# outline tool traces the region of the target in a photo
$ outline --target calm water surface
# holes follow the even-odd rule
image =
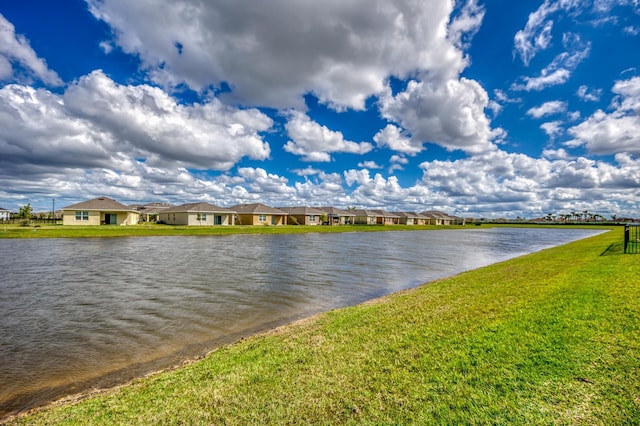
[[[110,386],[202,354],[222,343],[312,314],[357,303],[439,278],[596,234],[593,230],[551,229],[480,228],[461,230],[285,235],[253,235],[92,239],[0,239],[0,416],[42,404],[59,397],[97,387]]]

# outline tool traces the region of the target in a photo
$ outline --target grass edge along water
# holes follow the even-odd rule
[[[7,421],[11,424],[465,424],[630,424],[640,420],[640,279],[640,257],[622,253],[622,227],[610,232],[467,272],[352,307],[335,310],[216,349],[200,360],[74,401],[67,401]]]

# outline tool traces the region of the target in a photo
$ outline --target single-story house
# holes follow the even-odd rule
[[[204,202],[197,203],[189,203],[164,209],[159,212],[159,221],[171,225],[204,226],[212,226],[216,225],[227,226],[235,225],[235,211]]]
[[[399,216],[399,223],[405,225],[424,225],[428,223],[428,219],[420,214],[415,212],[393,212]]]
[[[450,225],[454,222],[453,218],[444,212],[436,211],[430,210],[432,211],[425,211],[420,213],[429,219],[429,224],[434,225]]]
[[[324,212],[318,209],[309,207],[278,207],[278,209],[287,213],[287,223],[294,225],[322,225],[323,217],[327,216]]]
[[[133,208],[139,211],[141,216],[141,221],[148,222],[154,222],[159,220],[159,213],[167,208],[174,207],[174,204],[167,203],[151,202],[153,203],[141,204],[137,204],[129,205],[129,207]]]
[[[373,225],[378,223],[379,213],[375,211],[371,210],[363,209],[356,209],[351,212],[355,215],[354,220],[354,224],[362,224]]]
[[[451,219],[453,224],[460,225],[465,225],[466,223],[466,219],[462,217],[456,216],[450,216]]]
[[[112,199],[107,197],[99,197],[94,199],[75,204],[62,208],[63,214],[63,225],[135,225],[139,222],[140,214],[138,211]]]
[[[376,219],[376,223],[382,225],[390,225],[399,224],[400,217],[396,214],[392,213],[382,210],[373,210],[377,215]]]
[[[254,203],[250,204],[240,204],[229,207],[236,212],[236,225],[287,225],[287,213],[281,210],[259,203]]]
[[[2,208],[0,208],[0,221],[7,221],[10,219],[11,213],[9,210]]]
[[[355,220],[356,215],[351,211],[338,209],[334,207],[328,206],[326,207],[318,207],[318,209],[322,211],[326,214],[329,225],[340,225],[353,224]]]

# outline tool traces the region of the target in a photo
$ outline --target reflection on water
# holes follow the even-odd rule
[[[351,305],[435,279],[594,234],[584,230],[492,228],[488,229],[328,234],[76,239],[0,240],[0,416],[47,402],[54,398],[95,387],[108,386],[203,353],[217,345],[260,330],[333,308]]]

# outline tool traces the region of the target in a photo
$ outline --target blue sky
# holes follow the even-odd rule
[[[469,217],[534,217],[585,210],[605,215],[640,217],[640,4],[638,0],[452,1],[324,0],[233,1],[159,0],[70,0],[65,2],[0,0],[0,207],[15,210],[29,202],[36,210],[49,211],[54,198],[57,208],[104,194],[124,203],[207,201],[222,206],[258,201],[275,206],[294,205],[380,208],[411,211],[438,210]]]

